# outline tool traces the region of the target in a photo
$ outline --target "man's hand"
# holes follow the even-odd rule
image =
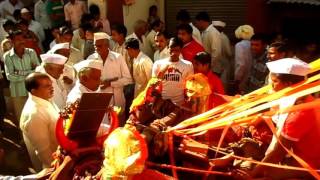
[[[73,83],[73,80],[66,76],[63,76],[63,81],[65,84],[69,84],[69,85]]]
[[[116,81],[120,78],[117,77],[116,78],[108,79],[102,81],[100,87],[102,90],[107,88],[108,87],[112,86],[111,85],[111,82]]]
[[[65,156],[63,163],[59,166],[59,168],[54,171],[51,175],[49,179],[51,180],[68,179],[72,179],[73,175],[74,161],[70,156]]]
[[[103,89],[107,89],[106,88],[111,86],[111,82],[108,80],[106,80],[102,82],[101,83],[100,87],[103,91]]]

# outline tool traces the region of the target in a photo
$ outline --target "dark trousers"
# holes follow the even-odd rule
[[[3,87],[1,87],[0,88],[0,131],[3,131],[4,129],[3,130],[4,126],[4,119],[6,111],[6,105],[4,96],[3,91]],[[1,86],[1,82],[0,82],[0,85]],[[0,81],[3,81],[1,79]]]

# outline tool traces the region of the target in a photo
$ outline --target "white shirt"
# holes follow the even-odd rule
[[[157,77],[158,73],[164,69],[166,67],[168,67],[164,75],[163,84],[162,97],[165,99],[170,99],[175,103],[179,105],[181,105],[184,101],[184,83],[186,79],[188,76],[193,74],[194,72],[193,66],[191,62],[181,59],[177,62],[171,62],[169,57],[165,59],[159,60],[154,63],[152,73],[152,77]]]
[[[28,152],[33,164],[37,171],[41,170],[42,168],[46,168],[50,167],[52,160],[52,153],[56,151],[58,145],[55,134],[56,122],[59,116],[59,110],[57,106],[53,103],[49,101],[43,99],[29,94],[29,97],[25,104],[21,115],[20,122],[20,127],[22,131],[24,140],[28,150]]]
[[[169,47],[168,49],[167,45],[162,51],[158,50],[154,53],[154,61],[161,60],[159,59],[164,59],[170,57]]]
[[[31,21],[29,25],[28,29],[34,32],[38,37],[40,41],[41,42],[45,40],[45,35],[44,30],[42,26],[39,22],[32,20]]]
[[[189,24],[192,28],[193,29],[192,34],[193,38],[200,44],[202,45],[202,41],[201,34],[197,27],[196,27],[190,22]]]
[[[75,85],[69,93],[67,97],[67,104],[70,104],[75,102],[79,99],[80,99],[83,93],[93,93],[97,91],[93,91],[84,86],[78,81],[75,84]]]
[[[245,89],[245,87],[242,87],[246,85],[250,71],[252,64],[251,45],[249,40],[242,40],[235,45],[235,68],[234,79],[240,81],[240,85],[241,89]]]
[[[66,89],[64,87],[61,79],[56,79],[49,75],[45,70],[43,66],[43,64],[39,65],[41,66],[36,67],[35,71],[37,72],[41,72],[47,74],[52,82],[52,85],[54,90],[54,94],[52,99],[54,103],[58,106],[58,108],[62,110],[64,108],[65,108],[66,103],[67,93]]]
[[[222,65],[220,61],[221,53],[221,41],[220,32],[215,28],[211,25],[208,26],[207,29],[202,32],[202,40],[203,46],[206,52],[210,53],[212,58],[211,65],[213,71],[217,73],[221,73],[223,69]]]
[[[106,89],[101,90],[101,92],[113,92],[114,103],[113,104],[120,107],[121,107],[123,111],[125,108],[125,99],[123,91],[124,86],[132,83],[132,78],[129,71],[128,67],[123,57],[119,54],[110,50],[109,49],[109,53],[104,63],[104,66],[101,75],[101,79],[104,80],[109,80],[114,78],[118,78],[118,80],[114,81],[111,82],[111,86],[106,88]],[[98,53],[94,53],[87,58],[90,59],[99,59],[103,61],[99,54]]]
[[[75,48],[72,46],[70,46],[70,53],[67,63],[68,64],[72,65],[77,63],[83,60],[83,55],[79,49]]]
[[[47,3],[48,0],[46,0],[44,3],[43,0],[40,0],[36,2],[34,6],[34,16],[35,20],[41,24],[44,29],[50,29],[52,27],[51,20],[48,14],[46,9]]]
[[[287,119],[289,113],[279,113],[281,114],[276,114],[273,116],[272,117],[273,122],[275,123],[277,128],[276,135],[279,137],[281,133],[283,127],[286,119]],[[296,101],[296,98],[289,97],[285,97],[281,99],[279,105],[279,109],[283,109],[288,108],[294,105]],[[265,153],[266,155],[270,153],[275,147],[277,140],[276,136],[274,135],[273,135],[271,143],[270,143],[268,148]]]
[[[23,4],[23,3],[18,0],[19,1],[15,4],[17,5],[12,5],[10,1],[8,0],[6,0],[2,3],[1,4],[0,8],[1,16],[2,18],[12,20],[14,23],[15,21],[15,20],[13,16],[13,14],[14,10],[18,9],[22,9],[24,5]]]
[[[80,37],[80,34],[79,29],[77,29],[73,31],[73,35],[71,44],[72,46],[73,47],[79,50],[80,50],[81,53],[84,54],[84,50],[85,40]]]
[[[73,29],[77,29],[79,27],[82,14],[83,14],[87,11],[86,9],[86,5],[81,1],[75,0],[74,4],[71,4],[71,2],[68,2],[64,7],[65,20],[68,21],[70,21]]]
[[[127,64],[129,70],[132,75],[132,63],[133,65],[132,61],[129,56],[126,48],[125,47],[125,43],[124,43],[121,45],[120,45],[117,43],[115,43],[112,49],[115,52],[120,54],[124,57]]]
[[[145,46],[145,53],[149,58],[153,58],[154,57],[154,53],[156,48],[155,41],[154,39],[156,34],[156,33],[157,32],[152,29],[148,34],[146,37]]]
[[[134,97],[135,97],[140,94],[139,93],[143,91],[147,85],[149,80],[151,79],[152,72],[152,68],[153,64],[151,59],[146,55],[142,52],[140,51],[139,55],[133,60],[133,78],[135,82],[135,88]]]

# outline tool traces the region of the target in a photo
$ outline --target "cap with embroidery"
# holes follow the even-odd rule
[[[55,64],[64,65],[68,58],[59,54],[41,54],[40,57],[43,63],[50,63]]]
[[[110,40],[111,38],[107,33],[103,32],[96,32],[98,33],[94,33],[94,41],[101,40],[102,39],[106,39]]]
[[[287,74],[303,76],[307,75],[310,71],[311,68],[310,68],[309,64],[301,60],[292,58],[286,58],[282,59],[266,63],[266,64],[268,68],[271,73]]]
[[[98,60],[88,59],[89,60],[84,60],[74,65],[74,67],[78,73],[81,69],[88,67],[86,68],[92,68],[100,70],[102,70],[103,66],[103,62]]]
[[[222,21],[214,21],[212,22],[213,26],[225,27],[226,25],[226,23]]]
[[[25,13],[29,13],[30,11],[26,8],[22,8],[20,12],[21,14]]]
[[[70,49],[70,43],[57,43],[59,44],[55,44],[47,53],[54,54],[57,50],[64,49]]]

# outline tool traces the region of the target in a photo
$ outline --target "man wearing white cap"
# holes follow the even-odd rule
[[[228,82],[230,81],[231,77],[231,64],[234,64],[231,62],[232,58],[232,51],[230,43],[230,41],[227,35],[223,32],[226,25],[226,23],[221,21],[213,21],[212,24],[220,33],[221,41],[221,61],[222,65],[224,68],[223,72],[221,76],[221,79],[224,85],[225,89],[227,89]]]
[[[77,80],[75,85],[70,92],[67,97],[67,104],[72,103],[73,103],[81,97],[83,93],[88,93],[97,92],[98,88],[99,88],[100,82],[101,72],[103,68],[103,65],[102,61],[96,60],[92,60],[88,59],[74,65],[74,67],[78,73],[78,77],[79,79]]]
[[[292,149],[292,151],[306,162],[313,168],[318,169],[320,168],[320,145],[318,141],[320,137],[320,127],[316,119],[315,108],[313,109],[300,110],[288,113],[280,113],[273,116],[271,120],[276,121],[277,127],[277,135],[282,144],[288,149]],[[271,73],[271,83],[274,91],[279,91],[294,84],[298,83],[304,80],[310,69],[309,65],[301,60],[289,58],[287,58],[267,63],[267,66]],[[305,171],[297,171],[257,165],[252,174],[254,177],[267,176],[273,179],[308,178],[309,173]],[[290,166],[301,166],[298,162],[291,157],[286,157],[287,153],[274,136],[273,139],[266,153],[265,158],[261,161],[275,164],[284,163]],[[280,104],[279,103],[280,108],[286,108],[295,105],[313,101],[313,97],[309,95],[307,96],[296,99],[289,97],[284,97]]]
[[[56,122],[59,116],[59,108],[52,102],[53,92],[54,91],[52,83],[49,76],[43,73],[36,72],[28,75],[25,81],[27,91],[29,92],[29,96],[27,101],[24,106],[20,120],[20,129],[22,130],[24,142],[25,142],[29,155],[35,170],[38,171],[42,170],[42,168],[49,168],[53,160],[52,155],[56,150],[58,145],[56,140],[55,133]]]
[[[114,93],[114,105],[121,107],[123,111],[125,108],[125,99],[123,91],[123,87],[128,84],[132,83],[132,78],[125,60],[121,55],[110,50],[109,49],[109,44],[110,36],[103,32],[99,32],[94,34],[94,41],[96,52],[88,57],[88,59],[100,59],[103,63],[103,67],[101,76],[102,84],[100,88],[101,92],[110,92],[110,91]]]
[[[22,10],[21,8],[21,18],[26,20],[27,22],[28,20],[29,25],[28,29],[34,32],[38,37],[41,43],[42,42],[44,41],[46,37],[45,36],[44,30],[41,24],[38,22],[32,19],[32,17],[31,13],[27,8],[23,8]],[[40,47],[42,47],[42,45],[40,42]]]
[[[66,103],[66,100],[67,92],[63,86],[63,85],[59,79],[62,73],[63,73],[64,65],[67,60],[68,59],[64,56],[57,54],[43,54],[39,56],[42,60],[42,64],[36,68],[36,72],[41,72],[47,74],[50,78],[51,79],[54,90],[53,101],[60,109],[63,109]]]
[[[56,44],[46,53],[51,54],[59,54],[64,56],[68,58],[68,59],[64,66],[64,68],[62,76],[62,80],[65,88],[67,92],[71,92],[69,91],[73,88],[75,79],[76,79],[74,70],[72,65],[74,64],[70,63],[67,63],[69,62],[70,52],[70,44],[68,43],[60,43]]]
[[[80,99],[83,93],[93,93],[98,91],[100,83],[101,74],[102,68],[103,70],[103,65],[102,61],[98,60],[87,59],[87,60],[82,61],[74,65],[74,67],[78,73],[78,76],[79,80],[78,80],[73,88],[68,95],[67,100],[67,104],[73,103],[79,99]],[[101,135],[106,132],[106,131],[109,127],[109,122],[108,115],[106,114],[103,119],[102,123],[100,126],[97,136]]]

